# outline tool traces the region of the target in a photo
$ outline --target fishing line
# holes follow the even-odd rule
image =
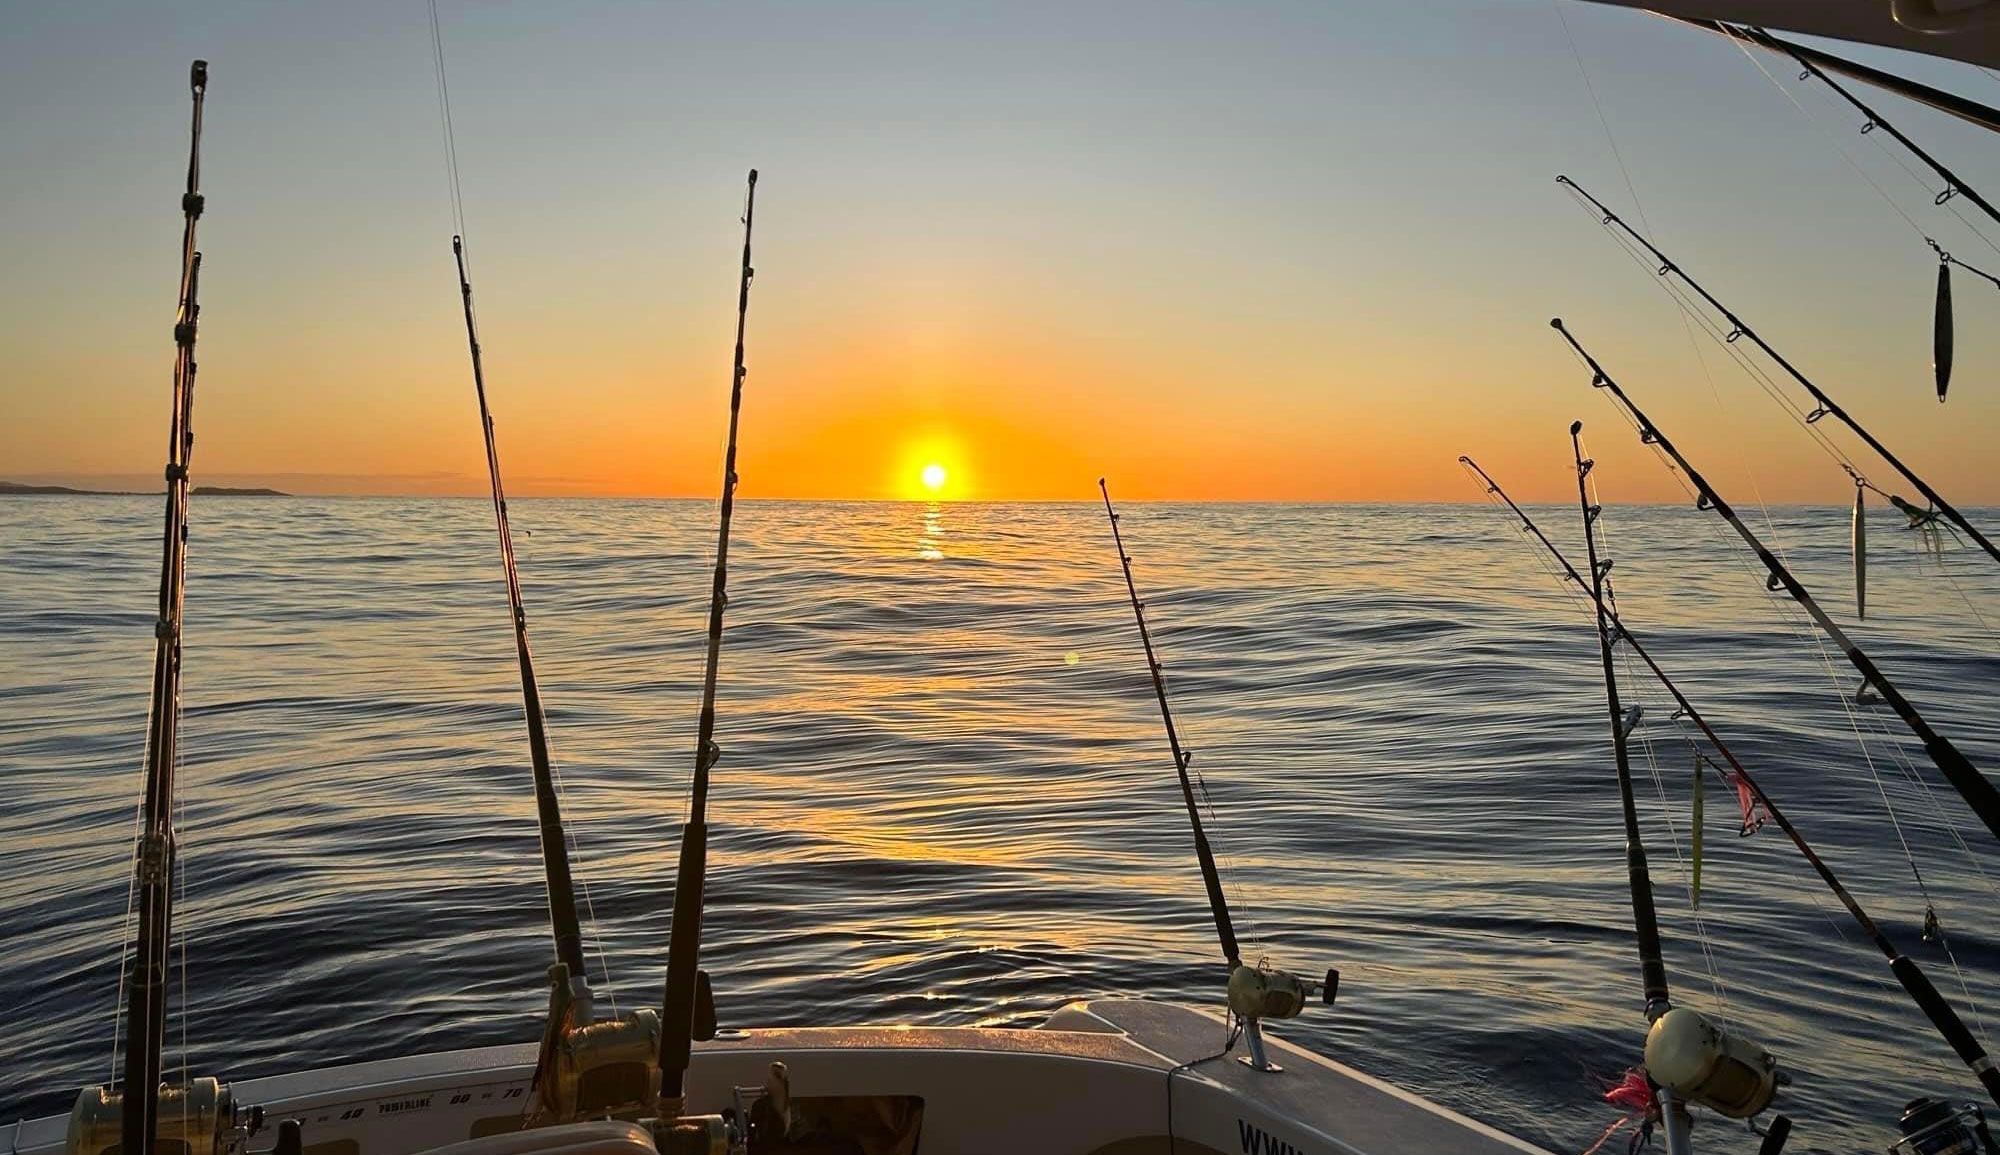
[[[177,855],[179,859],[177,908],[183,913],[179,935],[181,983],[179,1013],[181,1086],[190,1088],[187,1035],[191,1008],[191,988],[188,976],[189,945],[192,935],[185,914],[187,907],[188,876],[190,871],[189,857],[184,846]],[[176,839],[185,838],[188,831],[186,791],[182,789],[176,795]],[[187,1124],[192,1095],[182,1095],[181,1100],[181,1135],[192,1134]],[[175,753],[177,783],[183,779],[179,771],[185,766],[178,744]],[[181,713],[178,699],[175,706],[177,717]]]
[[[1978,1002],[1973,996],[1966,978],[1951,948],[1948,934],[1940,921],[1935,918],[1936,904],[1927,890],[1912,856],[1910,864],[1926,906],[1926,914],[1923,938],[1935,939],[1942,949],[1957,979],[1981,1036],[1986,1035]],[[1984,870],[1956,830],[1946,819],[1929,787],[1917,776],[1914,766],[1908,762],[1899,749],[1891,745],[1892,759],[1904,776],[1916,785],[1936,812],[1940,823],[1957,839],[1981,877],[1985,878]],[[1909,853],[1907,843],[1904,850]],[[1878,789],[1882,786],[1878,779]]]
[[[1933,560],[1937,567],[1938,575],[1946,580],[1964,603],[1981,630],[1993,644],[2000,647],[2000,635],[1976,606],[1973,600],[1947,565],[1942,552],[1935,554]],[[1922,568],[1924,551],[1920,549],[1918,566]]]
[[[133,835],[127,865],[128,890],[126,908],[120,934],[119,970],[115,999],[112,1010],[114,1028],[111,1046],[110,1071],[106,1086],[116,1086],[118,1078],[119,1042],[124,1016],[121,1012],[125,1002],[125,987],[132,951],[131,926],[135,908],[137,863],[140,836],[143,828],[142,805],[135,802],[133,810]]]
[[[1601,102],[1564,13],[1561,0],[1551,0],[1551,5],[1561,26],[1578,71],[1610,150],[1642,222],[1651,234],[1652,229],[1629,171],[1608,121]]]
[[[588,882],[588,868],[581,849],[581,839],[575,834],[576,819],[573,813],[570,821],[565,823],[564,834],[577,867],[575,878],[582,891],[585,909],[585,917],[599,964],[604,985],[603,992],[610,1006],[613,1019],[620,1017],[615,991],[612,985],[605,946],[601,935]],[[558,793],[566,802],[568,797],[560,768],[551,764]]]
[[[434,52],[435,70],[452,217],[455,233],[461,236],[465,234],[463,204],[444,53],[437,1],[429,0],[428,7]]]
[[[1189,767],[1211,827],[1220,826],[1202,770],[1194,764],[1191,758]],[[1168,699],[1179,711],[1179,699],[1173,685],[1173,676],[1168,672],[1165,663],[1161,663],[1161,676],[1166,689]],[[1227,854],[1221,856],[1226,870],[1234,872],[1234,867]],[[1185,716],[1185,711],[1181,709],[1181,715]],[[1233,914],[1236,908],[1232,908]]]
[[[1246,932],[1241,937],[1256,938],[1255,921],[1248,913],[1251,905],[1242,901],[1245,892],[1254,888],[1245,882],[1243,873],[1227,850],[1217,849],[1216,854],[1221,872],[1228,876],[1239,897],[1230,907],[1233,924],[1239,921]],[[1193,748],[1189,747],[1189,769],[1208,820],[1208,829],[1212,832],[1221,826],[1202,772],[1191,755]],[[1168,700],[1179,716],[1185,716],[1178,704],[1178,699],[1173,687],[1173,678],[1165,662],[1157,662],[1161,679]],[[1149,598],[1145,601],[1150,605],[1153,599]],[[1211,838],[1211,849],[1216,840]]]

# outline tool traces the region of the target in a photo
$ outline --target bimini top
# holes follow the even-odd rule
[[[2000,0],[1592,0],[1601,3],[1644,9],[1675,17],[1721,21],[1902,49],[1992,67],[2000,67]]]

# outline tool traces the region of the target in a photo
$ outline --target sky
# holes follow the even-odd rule
[[[745,170],[761,169],[739,473],[745,498],[1091,499],[1101,475],[1129,500],[1476,501],[1456,458],[1470,453],[1523,500],[1573,496],[1567,425],[1582,418],[1607,500],[1678,500],[1678,485],[1626,429],[1546,324],[1560,314],[1713,481],[1768,502],[1848,502],[1846,476],[1552,181],[1567,172],[1643,228],[1957,504],[2000,504],[2000,292],[1959,276],[1957,374],[1948,406],[1933,399],[1929,232],[1974,265],[2000,258],[1818,89],[1767,62],[1807,115],[1730,43],[1632,11],[1560,0],[1268,3],[440,3],[472,271],[501,454],[511,495],[713,496],[720,482]],[[329,493],[482,493],[487,483],[457,292],[428,13],[422,2],[32,5],[10,0],[0,52],[0,204],[9,270],[0,283],[0,479],[78,484],[151,485],[164,450],[190,58],[210,60],[195,481]],[[1992,195],[2000,187],[1992,136],[1884,94],[1880,110]],[[1853,54],[1996,103],[2000,79],[1965,66],[1858,49]]]

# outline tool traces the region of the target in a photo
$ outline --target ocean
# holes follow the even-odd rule
[[[1340,968],[1340,1000],[1272,1031],[1560,1152],[1583,1149],[1618,1116],[1599,1096],[1639,1056],[1645,1029],[1600,668],[1589,614],[1551,579],[1515,523],[1487,506],[1130,504],[1122,521],[1249,956],[1307,973]],[[720,679],[705,952],[723,1025],[970,1024],[1030,1027],[1073,999],[1138,996],[1220,1006],[1223,976],[1175,777],[1101,506],[1081,504],[746,503],[739,504]],[[518,681],[489,504],[478,499],[197,499],[189,562],[173,1063],[228,1077],[537,1037],[551,954]],[[160,518],[158,498],[0,499],[0,992],[0,1118],[65,1111],[79,1085],[109,1078],[146,717]],[[1604,516],[1624,616],[1882,925],[1939,983],[1982,1037],[2000,985],[1995,844],[1889,712],[1849,701],[1859,677],[1774,596],[1721,521],[1690,507],[1610,506]],[[658,1001],[678,839],[692,760],[714,529],[712,502],[517,500],[513,512],[529,621],[585,906],[592,979],[622,1008]],[[1633,756],[1675,996],[1734,1025],[1781,1056],[1795,1152],[1882,1149],[1902,1102],[1922,1093],[1975,1101],[1979,1091],[1775,827],[1741,838],[1732,797],[1708,790],[1700,907],[1687,901],[1693,751],[1666,698],[1631,665],[1621,688],[1646,708]],[[1836,617],[1976,764],[2000,766],[2000,572],[1974,551],[1928,556],[1891,510],[1876,515],[1867,621],[1854,622],[1845,508],[1752,511]],[[1703,1150],[1754,1152],[1756,1136],[1717,1120],[1700,1125]],[[1580,541],[1574,505],[1531,510],[1564,549]],[[1927,905],[1943,933],[1921,941]]]

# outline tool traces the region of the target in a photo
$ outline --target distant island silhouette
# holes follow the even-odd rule
[[[0,496],[155,496],[158,492],[91,490],[55,485],[34,485],[0,480]],[[217,497],[290,497],[295,495],[276,489],[257,487],[197,486],[192,491],[192,496]]]

